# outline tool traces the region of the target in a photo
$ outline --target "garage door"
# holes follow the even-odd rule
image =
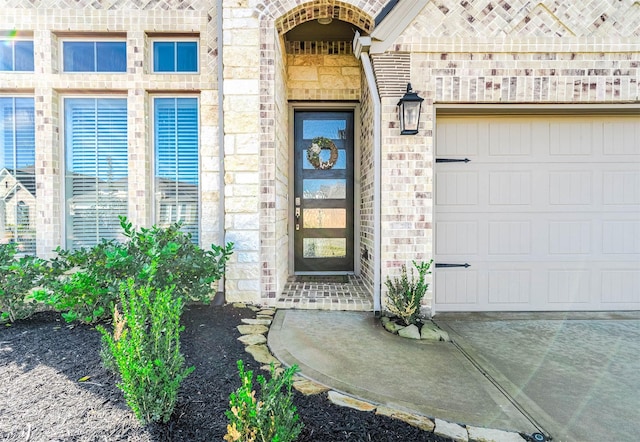
[[[547,311],[570,310],[599,311],[640,309],[640,116],[609,116],[563,115],[511,116],[491,115],[487,116],[439,116],[437,120],[435,177],[434,254],[437,266],[434,277],[436,311]]]

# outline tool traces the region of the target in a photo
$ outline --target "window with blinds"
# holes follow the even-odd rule
[[[103,238],[123,240],[118,215],[127,215],[128,166],[127,149],[127,102],[125,98],[66,98],[64,102],[65,128],[65,150],[66,248],[71,249],[94,246]]]
[[[197,244],[199,240],[199,159],[198,155],[199,137],[198,102],[196,98],[154,98],[154,144],[155,174],[155,224],[164,227],[178,221],[183,221],[183,230],[192,234],[193,241]]]
[[[35,223],[36,201],[35,166],[35,142],[34,99],[29,97],[0,97],[0,231],[1,237],[0,242],[4,243],[15,242],[19,244],[19,251],[26,254],[36,255],[36,228]]]

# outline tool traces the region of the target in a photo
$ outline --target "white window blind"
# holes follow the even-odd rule
[[[35,140],[34,99],[29,97],[0,97],[0,231],[2,235],[1,242],[17,242],[21,253],[34,255],[36,251],[36,231],[35,221],[36,199],[35,168]]]
[[[101,238],[123,240],[118,215],[127,215],[128,168],[127,163],[127,106],[126,99],[107,98],[67,98],[65,102],[66,196],[66,247],[70,249],[94,246]]]
[[[156,225],[164,227],[178,221],[183,221],[183,231],[191,233],[194,243],[199,242],[199,170],[198,147],[199,143],[198,102],[196,98],[154,98],[155,184]]]

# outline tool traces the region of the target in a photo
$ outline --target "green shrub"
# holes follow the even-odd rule
[[[297,370],[297,366],[290,367],[278,375],[272,363],[271,368],[271,379],[267,381],[263,376],[258,375],[257,379],[260,386],[260,394],[257,399],[253,384],[253,372],[244,370],[244,363],[240,359],[237,363],[242,384],[236,391],[230,394],[230,409],[225,413],[229,422],[224,440],[230,442],[286,442],[295,441],[303,428],[292,399],[292,378]]]
[[[205,251],[192,242],[191,234],[180,231],[181,223],[176,223],[166,228],[153,227],[136,230],[125,217],[120,217],[121,226],[128,240],[124,243],[104,240],[92,248],[69,251],[57,249],[58,257],[52,261],[53,274],[46,284],[48,291],[39,299],[63,312],[63,317],[69,322],[77,320],[87,323],[94,323],[110,317],[119,295],[120,285],[128,279],[133,279],[135,287],[152,286],[156,291],[174,286],[173,295],[189,300],[207,302],[210,298],[212,283],[220,279],[224,273],[225,265],[232,252],[233,244],[229,243],[224,247],[212,245],[211,250]]]
[[[18,244],[14,243],[0,244],[0,320],[12,322],[29,317],[36,310],[37,300],[33,297],[36,292],[32,293],[32,289],[40,285],[48,270],[46,261],[32,256],[16,257]]]
[[[416,280],[414,276],[414,268],[411,269],[411,278],[409,279],[405,265],[402,266],[401,274],[399,278],[390,279],[388,276],[385,284],[388,290],[385,302],[388,311],[402,320],[407,325],[416,324],[420,313],[420,308],[422,300],[427,291],[429,285],[425,280],[426,275],[431,273],[430,268],[432,261],[417,263],[413,261],[414,266],[418,272],[418,279]]]
[[[111,334],[102,326],[97,327],[103,337],[103,355],[107,355],[106,365],[116,366],[122,380],[118,385],[123,392],[126,402],[143,424],[154,422],[168,422],[176,403],[178,390],[183,380],[193,371],[193,367],[185,368],[185,360],[180,351],[179,334],[184,329],[180,325],[180,319],[183,307],[183,298],[173,295],[173,287],[158,289],[148,286],[136,287],[134,280],[129,278],[126,287],[124,283],[120,293],[121,315],[118,309],[114,309],[113,330]]]

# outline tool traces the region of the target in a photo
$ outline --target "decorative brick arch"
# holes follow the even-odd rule
[[[313,19],[330,16],[351,23],[367,32],[372,31],[374,24],[373,18],[384,8],[384,0],[356,0],[352,1],[324,0],[305,2],[298,0],[267,1],[256,6],[255,11],[260,23],[260,163],[266,165],[260,169],[260,197],[259,201],[260,231],[260,290],[262,298],[267,302],[274,302],[282,285],[282,277],[284,273],[281,262],[283,238],[277,237],[285,221],[277,217],[284,209],[278,206],[284,198],[277,193],[282,191],[282,183],[278,181],[278,162],[282,157],[282,149],[288,149],[286,138],[282,138],[282,133],[287,131],[287,96],[276,95],[278,75],[282,75],[283,62],[280,41],[282,35],[293,27]],[[287,185],[292,185],[290,176]]]
[[[285,14],[275,20],[275,27],[278,34],[282,35],[302,23],[320,18],[329,17],[350,23],[361,29],[368,34],[372,31],[374,25],[372,17],[356,6],[336,0],[324,0],[320,2],[308,2],[295,7]]]

